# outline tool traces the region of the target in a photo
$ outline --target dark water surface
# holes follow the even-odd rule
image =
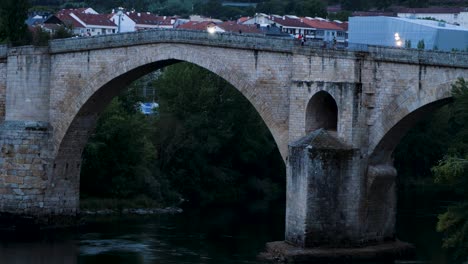
[[[60,263],[98,264],[138,263],[164,264],[205,263],[227,264],[234,263],[263,263],[255,259],[256,255],[262,251],[266,242],[284,239],[284,205],[268,210],[215,208],[202,211],[187,211],[178,215],[103,217],[88,218],[87,225],[73,231],[30,233],[19,234],[15,233],[3,234],[0,239],[0,263],[16,264],[43,263],[51,264]],[[421,207],[419,198],[405,197],[409,202],[399,211],[398,224],[398,235],[402,240],[415,243],[419,262],[411,263],[436,263],[441,264],[450,263],[440,245],[441,236],[434,231],[436,219],[435,211],[427,210],[436,206]],[[427,204],[427,200],[422,198],[422,204]]]

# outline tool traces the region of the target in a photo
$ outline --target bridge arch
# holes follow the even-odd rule
[[[412,89],[405,92],[398,96],[385,107],[377,118],[380,122],[377,128],[371,130],[369,149],[369,160],[370,164],[391,164],[393,152],[404,136],[416,123],[432,112],[449,103],[452,99],[451,90],[452,86],[458,78],[435,85],[431,85],[429,89],[416,92]]]
[[[257,83],[249,69],[240,68],[236,65],[229,63],[232,58],[220,56],[225,53],[221,48],[213,47],[211,50],[194,45],[161,43],[141,46],[134,46],[114,49],[110,51],[102,51],[98,50],[73,54],[74,57],[82,56],[84,61],[89,60],[84,65],[90,67],[89,74],[86,78],[79,73],[72,72],[65,76],[61,76],[61,71],[51,74],[56,75],[58,81],[53,84],[51,90],[51,121],[54,131],[52,142],[53,146],[52,151],[53,165],[50,169],[49,178],[50,185],[55,186],[48,191],[51,198],[58,189],[62,189],[69,193],[63,202],[74,208],[79,204],[79,179],[82,152],[92,131],[94,130],[99,114],[121,90],[137,79],[155,70],[180,62],[188,62],[206,69],[216,74],[234,86],[255,108],[271,132],[284,158],[287,144],[287,128],[279,127],[274,116],[274,109],[261,93],[271,93],[263,87],[256,89]],[[55,63],[67,63],[61,56],[71,56],[58,54]],[[115,54],[116,58],[106,60],[107,53]],[[59,69],[60,65],[53,67]],[[239,51],[245,53],[249,51]]]
[[[319,91],[311,97],[307,105],[306,110],[306,121],[305,119],[306,134],[307,134],[317,129],[322,128],[332,131],[337,131],[338,117],[338,107],[334,98],[327,92],[323,91]]]

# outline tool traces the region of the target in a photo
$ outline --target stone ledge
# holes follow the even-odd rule
[[[266,252],[259,255],[259,258],[265,259],[271,262],[282,263],[311,263],[315,264],[348,263],[393,263],[398,259],[409,259],[413,258],[415,249],[413,245],[396,240],[396,241],[385,242],[381,244],[364,247],[354,248],[304,248],[294,246],[283,241],[271,242],[266,244]]]

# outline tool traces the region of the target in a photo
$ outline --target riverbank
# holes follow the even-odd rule
[[[138,197],[130,199],[95,198],[85,198],[80,200],[80,215],[84,216],[91,215],[116,215],[125,214],[142,215],[165,214],[170,214],[183,213],[182,209],[174,205],[168,206],[145,196],[138,196]]]

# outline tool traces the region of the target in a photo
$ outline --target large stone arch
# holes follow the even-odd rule
[[[375,119],[380,121],[371,131],[368,151],[370,164],[391,164],[393,151],[410,128],[412,127],[420,120],[437,109],[451,101],[451,89],[452,85],[458,79],[455,79],[430,86],[430,89],[420,90],[416,92],[412,89],[398,96],[381,111],[380,115]]]
[[[63,194],[63,208],[78,208],[79,200],[79,177],[81,165],[81,154],[90,134],[94,130],[99,114],[119,92],[133,81],[157,69],[182,61],[191,63],[207,69],[223,78],[231,84],[246,97],[255,108],[271,132],[284,158],[287,141],[282,139],[287,137],[287,129],[281,130],[275,122],[273,107],[264,97],[258,94],[259,90],[255,89],[257,81],[248,69],[229,64],[225,57],[218,55],[223,53],[212,52],[205,48],[201,49],[194,45],[161,44],[114,49],[115,59],[98,63],[85,81],[81,73],[73,72],[66,78],[67,82],[55,84],[51,92],[51,122],[54,129],[52,141],[52,153],[53,163],[50,169],[49,188],[45,200],[55,198],[58,192]],[[101,54],[91,54],[85,52],[75,55],[97,57]],[[94,64],[88,58],[88,64]],[[56,87],[64,84],[69,86]],[[135,56],[139,54],[144,54],[144,56]],[[92,51],[98,53],[101,51]]]
[[[224,56],[223,48],[216,48],[208,49],[194,45],[182,44],[155,44],[149,45],[114,49],[110,54],[116,54],[112,60],[98,65],[86,81],[79,81],[77,87],[61,89],[56,93],[53,88],[51,95],[51,123],[54,128],[53,145],[56,154],[62,141],[76,116],[84,114],[83,106],[91,100],[101,100],[116,95],[103,92],[103,90],[116,91],[125,86],[132,81],[154,70],[179,61],[189,62],[207,69],[223,78],[230,83],[246,97],[256,109],[271,132],[284,158],[287,148],[287,129],[280,127],[275,116],[275,108],[279,107],[272,104],[258,92],[268,93],[271,91],[262,91],[256,88],[258,80],[255,72],[251,72],[248,64],[245,68],[240,68],[238,64],[230,64],[231,58]],[[72,83],[82,76],[69,76],[66,85]],[[98,54],[90,54],[85,51],[81,54],[90,57],[99,57],[99,51],[92,51]],[[238,51],[242,53],[249,53],[249,51]],[[281,126],[288,125],[285,121]],[[88,61],[88,65],[94,63]],[[74,90],[80,90],[77,94]]]

